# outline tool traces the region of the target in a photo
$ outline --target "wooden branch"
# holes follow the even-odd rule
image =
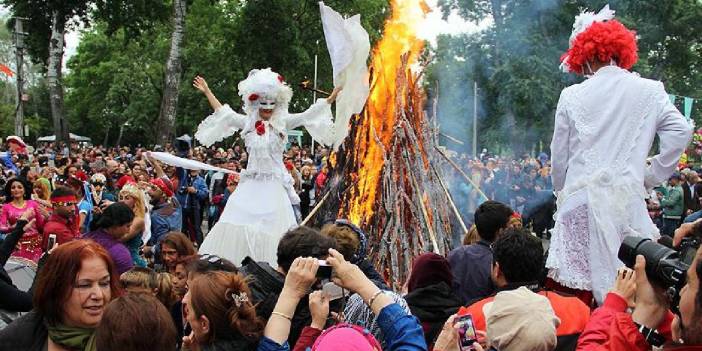
[[[468,229],[462,218],[461,214],[452,198],[445,184],[432,164],[432,168],[437,176],[437,178],[442,189],[443,189],[448,200],[451,208],[458,220],[462,228],[463,233],[467,233]]]
[[[435,148],[459,173],[463,176],[465,180],[471,184],[485,199],[489,199],[485,194],[480,188],[480,187],[476,185],[468,175],[452,160],[437,146],[435,146]]]
[[[301,223],[300,225],[302,226],[307,225],[307,224],[311,219],[317,213],[321,207],[322,204],[324,203],[331,193],[330,189],[321,200],[317,203],[313,209],[308,215]]]

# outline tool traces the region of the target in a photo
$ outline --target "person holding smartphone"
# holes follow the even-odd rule
[[[31,310],[32,306],[32,293],[22,291],[14,285],[10,276],[4,268],[7,261],[9,259],[17,244],[25,233],[35,225],[37,219],[33,219],[33,213],[31,209],[26,209],[17,220],[14,228],[0,245],[0,310],[15,312],[25,312]]]
[[[378,317],[378,321],[385,336],[386,344],[385,350],[427,350],[421,327],[416,319],[405,311],[365,276],[358,266],[350,263],[336,250],[329,248],[329,256],[326,260],[333,270],[332,282],[342,287],[360,295]],[[264,334],[258,347],[257,351],[280,350],[290,350],[288,339],[292,319],[298,304],[303,297],[307,297],[310,288],[317,279],[319,259],[298,257],[293,262],[287,274],[282,292],[264,330]],[[341,350],[364,349],[358,346],[364,345],[368,349],[379,349],[378,343],[368,338],[368,333],[358,330],[355,326],[343,324],[326,330],[315,341],[312,350]]]
[[[554,351],[557,342],[556,329],[560,323],[553,310],[547,298],[531,291],[526,287],[521,287],[517,289],[499,292],[493,302],[485,306],[484,310],[487,320],[487,333],[476,330],[471,315],[454,315],[448,319],[434,346],[434,351],[482,351],[489,349],[504,351]]]

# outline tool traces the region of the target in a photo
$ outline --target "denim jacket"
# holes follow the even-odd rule
[[[181,231],[182,221],[182,210],[177,200],[173,197],[172,202],[156,205],[152,210],[150,215],[151,223],[151,238],[148,242],[155,247],[157,254],[160,249],[160,242],[166,234],[172,231]]]
[[[385,350],[390,351],[404,351],[427,350],[427,347],[421,327],[416,318],[406,313],[400,305],[393,303],[382,309],[378,317],[378,323],[385,336],[386,346]],[[263,335],[256,351],[286,351],[291,350],[290,346],[287,341],[281,345]]]

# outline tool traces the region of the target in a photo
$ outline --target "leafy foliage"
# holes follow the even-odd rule
[[[250,69],[270,67],[282,74],[295,91],[290,110],[300,111],[311,105],[311,93],[298,89],[297,84],[303,80],[313,78],[314,54],[319,54],[319,87],[329,90],[331,86],[331,64],[326,49],[317,2],[311,0],[297,1],[293,0],[223,1],[194,0],[189,6],[186,21],[186,37],[183,52],[183,78],[180,90],[176,134],[193,134],[199,122],[211,112],[206,99],[191,86],[193,77],[199,74],[205,77],[216,96],[224,103],[230,103],[236,110],[241,104],[241,100],[236,94],[236,84],[247,76]],[[78,133],[112,144],[116,141],[119,129],[127,121],[122,143],[149,144],[155,141],[155,127],[163,85],[163,72],[169,46],[170,26],[161,22],[133,36],[127,28],[119,28],[109,37],[109,25],[103,21],[84,31],[77,53],[68,63],[70,72],[65,81],[67,89],[66,104],[71,124]],[[350,1],[337,0],[325,2],[342,13],[352,14],[361,13],[364,26],[374,40],[381,35],[376,29],[382,27],[386,2],[382,0],[360,0]]]

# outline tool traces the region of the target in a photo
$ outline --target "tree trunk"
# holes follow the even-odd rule
[[[164,86],[159,117],[157,124],[157,133],[156,140],[158,144],[163,145],[168,142],[171,142],[175,135],[175,125],[181,74],[182,70],[181,63],[182,48],[185,32],[186,0],[173,0],[174,10],[174,25],[171,40],[171,45],[167,62],[164,82]]]
[[[52,29],[49,47],[49,56],[47,72],[51,108],[54,130],[57,142],[69,143],[69,128],[68,123],[64,115],[64,101],[62,79],[62,64],[64,49],[64,42],[65,28],[59,17],[58,12],[54,11],[52,15]]]

